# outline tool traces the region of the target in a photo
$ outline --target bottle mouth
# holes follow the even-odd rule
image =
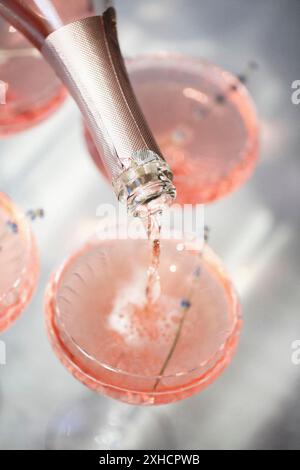
[[[163,158],[151,151],[146,150],[139,152],[133,156],[130,166],[113,181],[113,186],[119,201],[127,204],[128,211],[131,215],[143,218],[152,213],[159,212],[166,206],[170,206],[176,196],[176,189],[172,181],[174,177],[169,166]]]
[[[127,200],[128,209],[131,215],[143,218],[147,217],[151,214],[157,213],[162,211],[164,207],[170,206],[174,200],[176,196],[176,190],[174,186],[171,181],[168,182],[150,183],[139,189]]]

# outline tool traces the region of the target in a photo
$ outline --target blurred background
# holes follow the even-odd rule
[[[300,366],[292,363],[292,342],[300,338],[300,280],[299,218],[300,207],[300,161],[299,156],[300,106],[292,103],[292,81],[300,80],[299,41],[300,2],[296,0],[174,0],[116,0],[119,23],[120,42],[125,56],[163,51],[177,52],[207,59],[236,74],[242,73],[251,60],[259,65],[246,84],[257,107],[261,128],[261,146],[259,166],[250,181],[239,190],[206,208],[206,222],[211,228],[211,245],[223,260],[233,279],[241,298],[244,324],[238,351],[230,366],[215,383],[198,395],[177,404],[148,409],[138,409],[95,395],[72,378],[56,359],[46,337],[43,314],[43,293],[50,274],[73,248],[90,234],[98,204],[115,201],[109,186],[97,171],[86,150],[79,111],[70,99],[49,119],[31,130],[0,140],[0,188],[25,210],[42,206],[47,216],[34,226],[41,257],[41,272],[38,289],[30,305],[19,320],[0,339],[6,343],[6,365],[0,365],[0,449],[80,449],[84,448],[173,449],[300,449],[300,410],[298,403],[300,388]]]

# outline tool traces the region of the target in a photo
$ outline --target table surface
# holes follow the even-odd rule
[[[0,367],[0,449],[106,448],[183,449],[300,448],[299,408],[300,366],[291,364],[292,342],[300,337],[299,305],[300,301],[299,279],[300,275],[299,222],[300,178],[299,139],[300,107],[291,103],[291,83],[300,77],[300,67],[298,58],[300,2],[280,0],[165,0],[161,2],[129,0],[118,1],[120,38],[124,54],[130,55],[168,50],[208,59],[235,73],[243,72],[249,60],[255,60],[259,65],[248,86],[258,108],[262,135],[260,164],[253,178],[241,190],[206,208],[206,221],[212,228],[211,245],[223,259],[236,285],[242,300],[244,325],[238,352],[231,365],[217,381],[200,394],[177,404],[156,408],[138,409],[95,395],[73,379],[56,359],[47,340],[43,317],[43,294],[49,275],[78,242],[86,237],[94,221],[98,204],[115,201],[111,189],[97,173],[84,144],[79,113],[71,99],[49,120],[36,128],[0,142],[1,170],[1,189],[9,194],[22,208],[43,207],[47,217],[34,226],[41,255],[41,272],[38,289],[29,307],[11,329],[0,337],[6,344],[7,364]]]

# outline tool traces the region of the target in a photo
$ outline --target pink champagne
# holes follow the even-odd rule
[[[0,14],[27,37],[41,52],[54,69],[76,101],[82,112],[111,181],[118,199],[126,203],[129,211],[135,215],[144,215],[150,210],[154,212],[171,203],[176,193],[172,180],[173,174],[165,161],[136,100],[123,61],[118,42],[115,11],[109,1],[101,0],[91,2],[91,8],[82,15],[72,10],[77,1],[65,2],[50,0],[0,0]]]
[[[159,271],[161,248],[161,242],[160,238],[161,234],[161,214],[153,214],[149,213],[148,216],[144,222],[148,239],[151,244],[151,258],[150,263],[148,267],[147,273],[146,294],[146,303],[150,306],[155,303],[160,294],[161,289]]]
[[[30,300],[37,282],[38,272],[38,255],[36,246],[29,222],[25,216],[18,210],[5,194],[0,193],[0,264],[1,268],[0,273],[0,333],[9,327],[12,323],[22,312]]]
[[[142,110],[164,156],[172,169],[177,193],[176,202],[193,204],[213,201],[231,192],[243,184],[252,173],[256,164],[258,155],[258,124],[254,105],[245,87],[236,77],[214,65],[201,60],[166,53],[152,56],[146,56],[128,60],[127,66],[131,82]],[[105,169],[99,158],[98,151],[87,129],[85,134],[91,156],[102,173],[106,175]]]
[[[0,106],[0,136],[6,136],[29,128],[39,123],[50,116],[64,101],[66,95],[66,91],[52,69],[33,46],[16,29],[0,18],[0,76],[2,91],[2,102]]]
[[[237,344],[241,324],[239,304],[235,292],[220,263],[207,246],[201,255],[183,240],[161,239],[162,253],[158,270],[161,284],[161,292],[155,302],[148,303],[146,292],[148,263],[148,239],[126,240],[107,239],[92,241],[68,259],[50,281],[46,294],[46,319],[49,336],[55,352],[66,368],[79,380],[91,389],[131,404],[153,405],[171,402],[185,398],[201,390],[217,378],[231,360]]]

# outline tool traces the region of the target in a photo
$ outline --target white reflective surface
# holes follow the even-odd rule
[[[258,109],[262,127],[262,145],[260,165],[251,181],[239,191],[206,208],[206,219],[211,228],[211,245],[224,260],[240,293],[243,307],[244,327],[238,352],[231,365],[215,383],[199,395],[180,403],[155,409],[139,410],[139,415],[129,416],[131,408],[94,395],[73,379],[59,363],[48,344],[43,321],[43,296],[45,285],[51,272],[74,247],[88,236],[94,223],[97,204],[115,201],[112,191],[97,172],[85,148],[78,111],[70,100],[58,113],[47,122],[30,131],[0,142],[0,187],[25,209],[43,207],[47,218],[36,223],[35,230],[41,253],[41,275],[38,290],[28,309],[12,328],[0,338],[6,345],[6,365],[0,365],[0,449],[87,448],[203,448],[208,449],[239,448],[300,448],[299,417],[300,367],[291,363],[291,343],[300,337],[299,305],[300,301],[299,279],[300,275],[299,221],[300,179],[299,140],[300,106],[291,103],[292,82],[300,78],[300,67],[298,57],[300,5],[297,0],[255,0],[166,0],[162,2],[119,0],[120,38],[125,55],[169,50],[206,58],[235,73],[243,72],[249,60],[255,60],[260,67],[251,77],[248,85]],[[129,429],[125,436],[120,421]]]

